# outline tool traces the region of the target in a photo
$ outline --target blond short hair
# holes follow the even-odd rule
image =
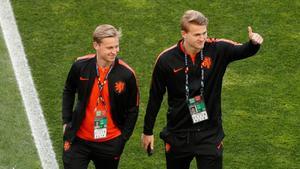
[[[97,26],[97,27],[93,33],[93,41],[99,43],[103,42],[102,41],[102,39],[110,37],[116,37],[120,38],[121,36],[121,30],[117,30],[114,26],[108,24],[105,24],[101,25]]]
[[[181,24],[180,22],[181,28],[182,31],[186,31],[187,33],[188,29],[188,25],[190,24],[194,24],[207,26],[208,24],[208,20],[201,12],[193,10],[187,10],[184,14],[181,19]]]

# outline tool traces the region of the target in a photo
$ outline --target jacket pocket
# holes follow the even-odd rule
[[[178,147],[185,145],[187,142],[187,134],[183,132],[175,133],[169,132],[165,127],[160,133],[160,138],[166,142],[164,143],[169,143],[171,146]]]
[[[163,128],[163,129],[160,133],[160,138],[166,142],[169,143],[170,136],[170,132],[165,128],[167,127]]]
[[[170,144],[174,146],[175,147],[180,147],[187,144],[187,138],[188,140],[187,135],[188,134],[181,132],[183,133],[180,133],[172,135],[172,140]]]

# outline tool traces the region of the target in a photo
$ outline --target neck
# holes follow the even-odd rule
[[[103,68],[111,66],[113,63],[113,62],[106,61],[104,60],[100,57],[99,58],[97,54],[97,64],[98,66]]]
[[[192,47],[189,45],[184,41],[183,42],[183,46],[186,53],[190,55],[195,55],[201,51],[201,49],[197,49]]]

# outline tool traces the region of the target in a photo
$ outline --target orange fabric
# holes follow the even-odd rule
[[[192,59],[193,64],[195,64],[196,55],[190,55],[191,61]]]
[[[222,41],[233,44],[234,45],[243,45],[241,43],[235,42],[231,40],[225,39],[216,39],[217,42]]]
[[[92,58],[96,56],[96,54],[88,54],[84,56],[82,56],[77,58],[76,60],[88,59]]]
[[[216,39],[214,38],[207,38],[206,41],[208,43],[215,43],[216,41]]]
[[[187,55],[190,56],[190,57],[192,61],[194,65],[195,63],[196,56],[198,54],[196,54],[194,55]],[[180,44],[180,48],[185,54],[185,51],[183,45],[183,40]]]
[[[168,143],[165,143],[165,151],[168,152],[170,151],[171,147],[172,146]]]
[[[94,139],[94,126],[95,112],[95,108],[97,104],[97,100],[99,96],[98,77],[96,77],[91,93],[88,104],[86,108],[86,113],[85,117],[82,122],[80,128],[76,134],[79,137],[85,140],[96,142],[102,142],[113,139],[114,138],[122,134],[121,133],[121,132],[113,122],[110,108],[109,99],[109,93],[108,82],[105,83],[103,89],[102,88],[103,98],[105,102],[105,107],[101,100],[98,105],[98,108],[103,110],[106,106],[107,116],[107,137],[105,138],[98,139]],[[109,70],[109,67],[104,68],[98,67],[98,69],[100,76],[100,81],[102,84]]]

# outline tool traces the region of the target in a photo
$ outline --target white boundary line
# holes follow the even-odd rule
[[[8,51],[13,67],[14,71],[25,108],[31,129],[35,144],[37,148],[40,160],[43,168],[46,169],[59,169],[58,165],[49,135],[47,127],[42,110],[35,87],[33,81],[29,66],[28,65],[24,49],[18,29],[16,23],[11,5],[9,0],[0,0],[0,26],[1,26]]]

